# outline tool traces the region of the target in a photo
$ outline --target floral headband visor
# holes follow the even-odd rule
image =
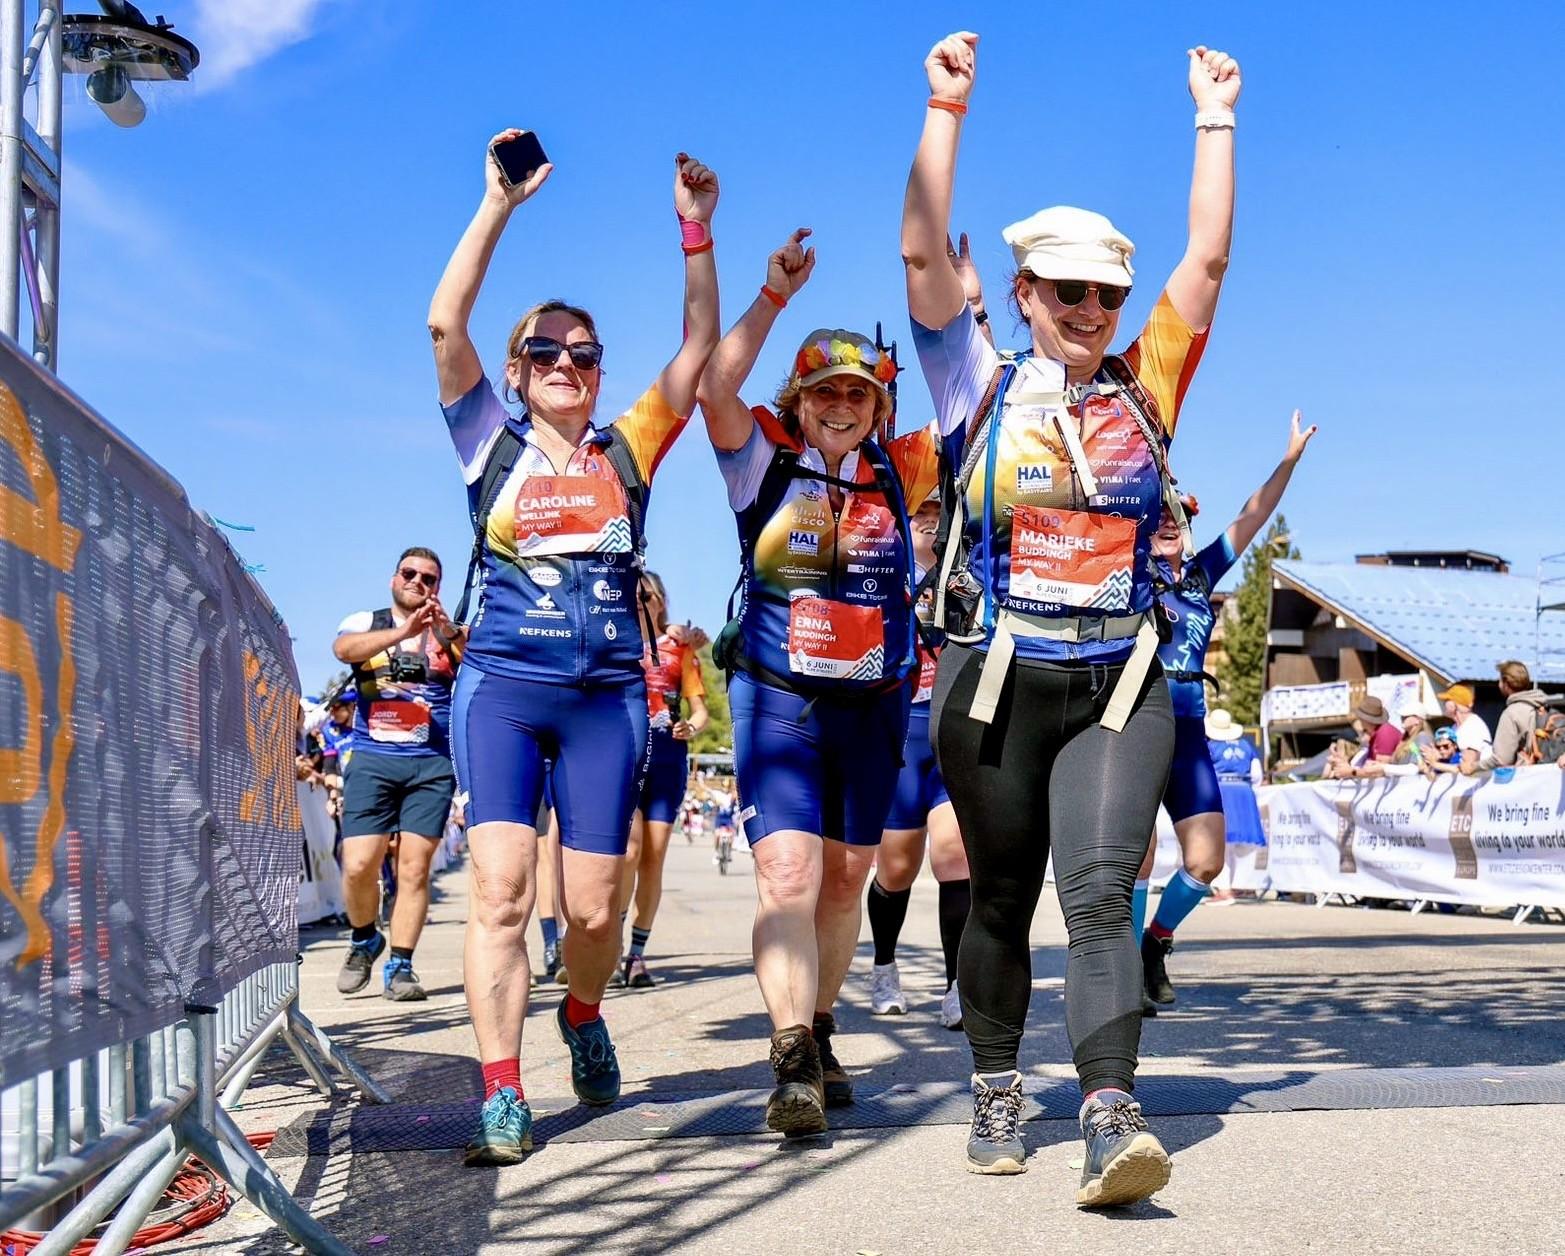
[[[841,374],[856,374],[870,381],[884,392],[888,392],[896,377],[898,369],[889,352],[878,349],[874,343],[860,334],[840,329],[820,329],[807,336],[794,359],[793,376],[799,387],[808,387],[828,377]]]

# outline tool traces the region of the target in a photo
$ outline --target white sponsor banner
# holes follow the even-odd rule
[[[1565,908],[1565,773],[1553,765],[1518,769],[1505,780],[1488,773],[1472,777],[1441,775],[1431,782],[1418,775],[1259,787],[1256,792],[1268,838],[1266,871],[1278,892],[1338,893],[1371,897],[1427,899],[1485,906],[1524,904]]]

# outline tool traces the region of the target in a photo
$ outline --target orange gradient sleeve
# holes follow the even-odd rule
[[[689,416],[679,416],[668,404],[654,384],[615,423],[628,443],[645,482],[650,485],[660,463],[688,422]]]
[[[1140,334],[1123,356],[1157,406],[1167,435],[1173,436],[1187,389],[1206,345],[1210,328],[1196,334],[1177,312],[1165,291],[1160,296]]]

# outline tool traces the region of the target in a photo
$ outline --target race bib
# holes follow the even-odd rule
[[[1018,505],[1013,508],[1010,556],[1010,597],[1041,603],[1055,603],[1110,612],[1127,610],[1130,599],[1137,527],[1135,520],[1092,512]]]
[[[422,745],[429,741],[431,720],[429,708],[418,702],[381,700],[371,702],[366,722],[370,736],[374,741],[388,744]]]
[[[525,479],[514,502],[514,532],[517,556],[563,555],[593,552],[629,553],[632,548],[631,531],[622,490],[616,481],[581,475],[531,476]]]
[[[913,699],[914,704],[923,703],[931,701],[938,667],[938,660],[934,655],[926,651],[920,650],[920,671]]]
[[[793,600],[789,609],[788,657],[791,670],[800,675],[824,679],[879,680],[884,671],[884,622],[880,609],[868,606],[861,607],[825,599],[805,597]]]

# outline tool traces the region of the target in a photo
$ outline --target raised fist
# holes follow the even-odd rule
[[[810,228],[802,227],[793,232],[785,246],[771,254],[768,260],[766,286],[786,301],[802,288],[809,278],[815,264],[816,257],[814,247],[805,248],[803,241],[812,233]]]
[[[924,62],[931,94],[943,100],[966,103],[974,85],[976,71],[976,46],[980,37],[975,33],[963,31],[951,34],[934,45]]]
[[[1212,109],[1233,109],[1239,96],[1242,84],[1238,62],[1223,51],[1198,46],[1188,50],[1188,87],[1198,111]]]
[[[684,220],[710,223],[719,195],[719,185],[716,173],[685,153],[676,155],[676,171],[674,185],[674,202],[677,214]]]

